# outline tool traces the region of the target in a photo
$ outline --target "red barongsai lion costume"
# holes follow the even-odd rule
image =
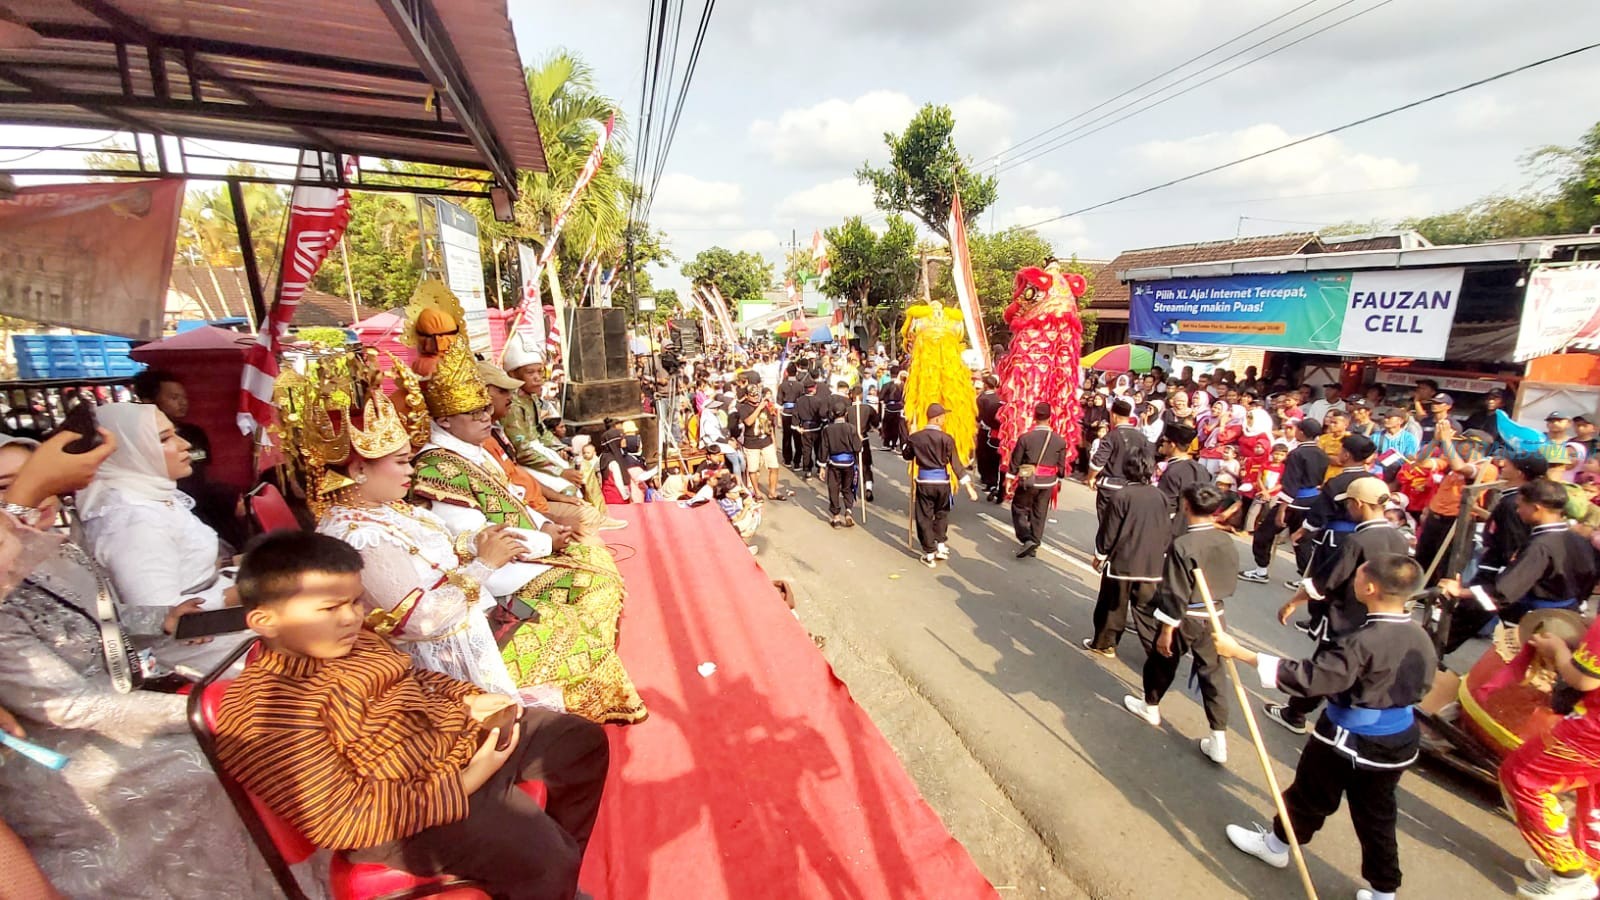
[[[1003,404],[1000,414],[999,449],[1003,468],[1007,466],[1018,439],[1033,426],[1033,410],[1038,402],[1048,402],[1055,411],[1050,426],[1067,441],[1067,467],[1077,455],[1082,414],[1078,396],[1081,377],[1079,362],[1083,330],[1077,302],[1087,290],[1087,281],[1078,273],[1066,273],[1053,265],[1047,269],[1030,267],[1017,272],[1013,301],[1003,315],[1013,335],[1005,356],[996,364]]]

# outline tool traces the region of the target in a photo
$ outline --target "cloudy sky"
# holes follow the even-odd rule
[[[924,102],[949,104],[956,113],[958,148],[983,169],[1000,168],[999,201],[982,225],[1031,224],[1581,46],[1600,33],[1600,4],[1591,0],[1203,0],[1129,0],[1117,3],[1069,3],[1053,0],[814,0],[808,3],[738,0],[718,4],[651,218],[683,259],[711,245],[759,251],[777,262],[783,244],[857,213],[882,222],[852,173],[865,160],[884,162],[883,131],[898,131]],[[1351,220],[1390,220],[1452,208],[1489,192],[1518,190],[1531,179],[1518,161],[1531,147],[1571,142],[1600,119],[1600,49],[1193,182],[1039,227],[1059,252],[1104,259],[1129,248],[1295,230]],[[519,46],[529,61],[563,45],[594,65],[602,88],[636,119],[648,5],[644,0],[510,0]],[[1237,35],[1303,5],[1299,11],[1165,78],[1085,115],[1080,114]],[[1355,18],[1118,123],[1113,121],[1351,15]],[[1242,55],[1146,99],[1137,99],[1240,50]],[[685,47],[701,5],[687,0]],[[1071,141],[1030,161],[1021,158],[1053,141]],[[1031,143],[1026,139],[1076,115],[1070,123]]]

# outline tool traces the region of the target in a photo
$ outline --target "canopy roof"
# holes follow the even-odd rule
[[[312,3],[287,0],[47,0],[1,4],[0,15],[0,122],[102,128],[305,148],[485,170],[514,193],[516,169],[547,170],[505,0],[371,0]]]

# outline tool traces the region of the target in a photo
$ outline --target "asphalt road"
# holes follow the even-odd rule
[[[1074,648],[1089,633],[1098,580],[1087,564],[1095,527],[1092,494],[1078,482],[1066,485],[1039,559],[1016,561],[1008,508],[961,499],[952,517],[950,562],[929,571],[908,551],[904,468],[878,451],[877,496],[864,526],[834,530],[828,525],[825,490],[783,473],[796,498],[769,505],[756,541],[764,568],[796,589],[798,614],[843,679],[901,756],[927,799],[1004,897],[1087,896],[1099,898],[1204,897],[1292,898],[1302,893],[1294,870],[1274,870],[1234,849],[1223,834],[1226,823],[1270,822],[1273,807],[1242,716],[1234,709],[1227,765],[1218,767],[1198,753],[1197,740],[1208,732],[1200,704],[1176,687],[1162,705],[1163,724],[1155,729],[1122,710],[1122,695],[1137,692],[1143,653],[1134,634],[1124,635],[1117,661],[1101,661]],[[1406,897],[1462,899],[1511,895],[1526,848],[1488,790],[1426,763],[1409,771],[1400,786],[1400,841]],[[1243,583],[1228,607],[1231,626],[1246,644],[1290,656],[1310,655],[1309,641],[1275,622],[1293,564],[1280,552],[1269,585]],[[1361,885],[1358,846],[1342,809],[1308,847],[1308,866],[1322,898],[1349,898]],[[1304,740],[1260,718],[1278,778],[1287,786]],[[1245,674],[1257,707],[1269,694]],[[1241,563],[1248,563],[1249,546],[1239,540]]]

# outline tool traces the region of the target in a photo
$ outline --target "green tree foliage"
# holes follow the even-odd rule
[[[703,251],[683,266],[682,273],[698,287],[715,285],[722,296],[731,305],[746,299],[758,299],[773,283],[775,268],[759,254],[748,251],[734,252],[718,246]]]
[[[831,248],[829,257],[831,272],[821,288],[827,296],[859,308],[896,307],[915,288],[917,279],[916,234],[914,226],[900,215],[889,215],[884,233],[879,235],[858,216],[847,219],[842,225],[825,230],[825,236]]]
[[[885,142],[890,151],[890,165],[880,169],[865,163],[856,171],[858,181],[873,188],[875,205],[883,211],[913,214],[938,235],[948,241],[948,220],[954,194],[959,186],[965,218],[971,223],[996,200],[997,179],[970,172],[970,160],[964,160],[956,149],[952,136],[955,120],[949,107],[928,104],[918,111],[902,134],[885,133]]]
[[[347,342],[347,336],[344,330],[340,328],[319,326],[314,326],[297,329],[295,340],[304,343],[308,343],[330,349],[338,349],[344,347]]]
[[[422,266],[420,238],[414,199],[409,195],[375,192],[352,192],[351,215],[344,238],[357,299],[364,306],[386,309],[401,306],[408,302],[421,276]],[[341,296],[348,294],[342,257],[336,247],[320,268],[313,281],[313,288]]]
[[[1520,195],[1492,195],[1450,212],[1404,221],[1401,226],[1415,229],[1435,244],[1459,244],[1518,237],[1585,232],[1600,223],[1600,123],[1595,124],[1573,147],[1548,146],[1535,151],[1524,160],[1524,166],[1538,176],[1534,187]]]

